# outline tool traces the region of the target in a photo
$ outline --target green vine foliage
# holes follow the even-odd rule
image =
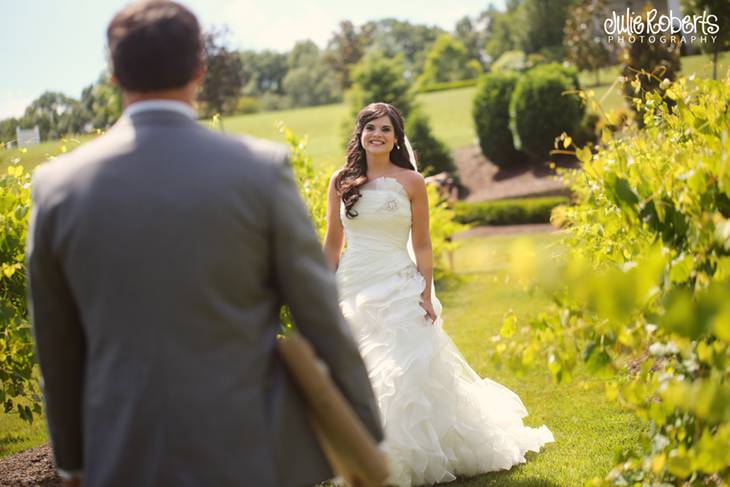
[[[665,83],[663,92],[648,92],[637,103],[643,116],[644,128],[616,134],[604,133],[596,153],[586,148],[576,150],[584,169],[564,173],[575,195],[575,205],[557,208],[552,220],[566,229],[565,250],[561,271],[547,268],[520,269],[528,274],[539,273],[539,284],[553,299],[555,306],[521,327],[513,314],[506,317],[494,359],[521,371],[542,360],[557,381],[568,380],[580,361],[593,373],[605,377],[607,399],[622,403],[646,423],[641,449],[619,452],[617,466],[603,479],[595,479],[591,485],[673,486],[726,485],[730,482],[730,300],[730,82],[681,80]]]
[[[8,168],[6,173],[0,177],[0,260],[0,400],[6,413],[16,411],[24,420],[32,422],[34,414],[41,413],[41,405],[36,378],[34,374],[35,361],[32,333],[29,321],[27,307],[25,249],[27,226],[31,203],[30,196],[30,175],[17,163]]]
[[[636,42],[627,44],[620,53],[620,60],[622,64],[622,75],[626,81],[623,85],[623,91],[632,108],[636,113],[639,126],[643,125],[643,105],[639,103],[630,103],[634,100],[641,100],[643,92],[652,91],[665,92],[670,82],[675,80],[681,68],[680,45],[675,42]],[[670,97],[665,97],[665,103],[671,105],[674,100]],[[672,36],[658,36],[659,40],[664,39],[670,41]],[[646,29],[646,10],[643,15],[643,25]]]
[[[472,226],[457,221],[455,210],[449,206],[447,202],[442,199],[434,185],[427,185],[429,206],[430,230],[434,263],[433,274],[435,283],[453,276],[452,269],[448,267],[448,257],[460,246],[460,242],[452,239],[455,234],[468,230]]]
[[[290,161],[296,182],[304,202],[308,209],[318,235],[323,240],[326,228],[327,196],[330,174],[316,169],[311,157],[306,153],[307,137],[299,137],[282,122],[278,122],[278,129],[284,136],[290,152]]]

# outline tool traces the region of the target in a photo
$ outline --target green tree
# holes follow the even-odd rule
[[[83,107],[79,101],[58,92],[45,92],[29,105],[19,123],[21,128],[31,128],[38,124],[41,140],[56,139],[68,134],[77,134],[82,132],[90,120],[90,115]]]
[[[519,8],[519,4],[513,1],[508,3],[506,11],[502,12],[497,10],[491,5],[486,13],[489,19],[487,38],[485,45],[485,51],[492,62],[500,57],[508,51],[521,50],[524,24],[521,20],[522,11]]]
[[[320,48],[311,40],[297,41],[291,51],[289,51],[287,58],[288,69],[300,67],[305,67],[310,64],[316,62],[320,56]]]
[[[324,54],[324,58],[328,65],[335,71],[339,85],[344,90],[348,89],[351,85],[350,74],[351,69],[364,55],[366,44],[364,35],[356,29],[352,22],[346,20],[339,23],[339,31],[335,31],[329,41]]]
[[[288,99],[284,94],[283,80],[288,70],[288,54],[267,50],[259,52],[253,51],[244,51],[240,53],[244,82],[242,91],[245,96],[256,97],[259,101],[262,109],[266,110],[288,108]]]
[[[377,50],[389,57],[395,57],[399,54],[403,56],[404,72],[407,78],[414,79],[422,73],[427,51],[440,34],[446,33],[442,28],[418,25],[394,19],[384,19],[377,21],[371,21],[362,26],[361,31],[370,50]]]
[[[563,33],[568,13],[568,8],[573,0],[525,0],[520,8],[524,9],[523,19],[524,23],[524,37],[522,41],[522,48],[527,54],[540,53],[546,56],[549,61],[558,61],[562,60]]]
[[[566,59],[572,63],[580,70],[590,70],[594,72],[596,86],[600,85],[600,68],[610,65],[612,49],[602,33],[601,20],[607,18],[608,9],[604,0],[584,0],[584,2],[570,6],[565,26],[563,43],[565,48]]]
[[[683,5],[687,10],[688,14],[702,15],[703,11],[716,16],[719,29],[716,34],[717,38],[714,43],[706,44],[702,45],[703,50],[707,50],[712,53],[713,65],[713,79],[717,79],[717,72],[718,58],[720,51],[730,49],[730,3],[726,0],[683,0]]]
[[[100,129],[106,129],[116,122],[121,115],[122,111],[122,98],[120,88],[112,83],[111,78],[107,72],[103,72],[99,77],[97,82],[88,86],[82,91],[81,102],[84,109],[90,116],[90,121],[93,128]]]
[[[423,72],[418,81],[419,86],[426,86],[430,84],[476,78],[482,71],[481,64],[475,59],[470,59],[468,51],[460,41],[448,34],[442,34],[432,46],[428,52]]]
[[[484,64],[484,55],[485,57],[484,47],[486,40],[486,26],[488,23],[488,17],[486,11],[478,16],[473,20],[469,16],[465,16],[458,21],[455,26],[454,33],[455,38],[461,42],[467,50],[468,58],[476,60],[482,65],[482,69],[487,68]]]
[[[203,55],[206,71],[201,87],[198,93],[198,100],[202,105],[204,116],[210,116],[217,114],[229,114],[235,111],[237,101],[241,93],[244,77],[242,63],[238,53],[229,49],[225,43],[228,30],[213,30],[203,35],[204,44]]]
[[[353,85],[347,96],[350,108],[350,114],[354,118],[362,107],[374,102],[385,102],[396,106],[406,119],[415,105],[414,93],[408,81],[404,75],[405,70],[403,58],[399,56],[389,58],[377,51],[371,51],[352,69],[352,77]],[[351,127],[352,120],[348,120],[348,127]]]
[[[244,81],[243,94],[250,96],[259,96],[265,93],[270,93],[280,95],[284,95],[283,86],[283,80],[288,69],[288,58],[287,54],[266,50],[258,52],[249,50],[241,52],[240,56],[242,64],[242,70],[244,74]]]
[[[297,43],[289,54],[289,69],[283,81],[285,91],[290,100],[290,104],[295,107],[319,105],[338,101],[341,97],[341,90],[336,80],[336,74],[325,61],[316,45],[311,41],[303,41]]]

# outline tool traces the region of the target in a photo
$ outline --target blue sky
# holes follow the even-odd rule
[[[106,66],[104,51],[105,28],[112,15],[129,2],[122,0],[2,0],[0,33],[2,75],[0,79],[0,119],[20,115],[31,101],[47,90],[57,91],[78,98],[83,88],[94,81]],[[475,16],[491,3],[501,8],[505,0],[373,0],[349,2],[340,0],[181,0],[197,14],[204,27],[228,25],[231,31],[230,42],[233,48],[287,51],[298,40],[310,38],[322,48],[340,21],[348,19],[359,25],[367,21],[391,17],[416,23],[440,26],[452,31],[456,21],[465,15]]]

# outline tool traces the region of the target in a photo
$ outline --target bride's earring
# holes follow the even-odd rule
[[[400,150],[400,146],[397,142],[396,144],[396,148],[399,150]]]

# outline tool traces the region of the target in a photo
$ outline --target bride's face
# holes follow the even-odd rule
[[[366,123],[363,129],[361,137],[361,143],[366,152],[374,154],[389,154],[392,150],[395,144],[396,140],[393,124],[388,116],[384,116],[374,119]]]

